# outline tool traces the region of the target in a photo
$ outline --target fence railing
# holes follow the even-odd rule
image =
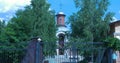
[[[0,63],[69,63],[67,62],[71,63],[69,62],[76,63],[86,63],[87,60],[87,63],[89,62],[93,62],[94,63],[94,62],[101,63],[102,60],[105,52],[105,49],[102,47],[100,46],[105,44],[99,42],[98,44],[97,42],[95,43],[91,42],[87,43],[78,43],[76,42],[65,45],[65,47],[63,48],[59,48],[55,47],[55,45],[50,43],[53,43],[51,42],[44,42],[36,40],[39,38],[33,38],[28,45],[27,49],[15,49],[5,48],[7,49],[3,48],[0,48]],[[59,54],[57,54],[57,50],[59,50]],[[60,53],[62,52],[63,54]],[[108,56],[110,56],[109,54]],[[109,61],[108,63],[110,63]]]
[[[21,63],[21,61],[23,58],[25,54],[26,50],[24,49],[7,49],[9,48],[5,49],[1,48],[3,49],[0,49],[0,63]]]

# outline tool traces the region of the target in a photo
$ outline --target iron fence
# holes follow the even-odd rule
[[[25,54],[26,50],[24,49],[10,49],[6,48],[8,49],[2,48],[0,50],[0,63],[21,63],[21,61],[23,58]]]
[[[4,49],[3,48],[1,49],[0,47],[0,63],[86,63],[90,62],[95,63],[105,63],[103,60],[105,55],[105,53],[106,51],[106,55],[108,53],[109,53],[109,49],[107,53],[106,48],[103,47],[104,44],[99,42],[94,43],[92,42],[87,43],[85,42],[86,43],[80,42],[68,43],[68,44],[66,43],[63,48],[60,48],[54,45],[55,42],[42,42],[42,41],[40,42],[36,40],[38,38],[34,38],[28,45],[27,49],[12,49],[8,48]],[[109,58],[110,54],[108,54],[108,56],[105,56]],[[112,63],[107,60],[107,62],[106,63]]]
[[[46,55],[44,54],[45,55],[44,58],[44,63],[86,63],[90,62],[95,63],[102,63],[102,60],[104,56],[104,54],[106,50],[106,48],[100,46],[103,46],[104,44],[100,42],[93,43],[91,42],[86,43],[85,41],[85,43],[81,42],[75,42],[77,43],[73,42],[75,43],[70,43],[64,46],[65,47],[60,49],[58,48],[60,52],[61,50],[63,54],[57,55],[57,51],[56,50],[56,54],[53,55],[50,53]],[[50,48],[47,48],[48,51],[51,51]],[[49,45],[49,47],[53,47],[51,46]],[[44,49],[46,49],[45,47]],[[94,46],[91,46],[92,45]]]

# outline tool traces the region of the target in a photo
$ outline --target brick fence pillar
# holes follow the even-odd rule
[[[25,56],[21,63],[42,63],[43,59],[43,42],[42,41],[38,41],[38,37],[34,38],[33,37],[27,47],[27,51]]]

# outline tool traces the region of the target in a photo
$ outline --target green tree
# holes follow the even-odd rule
[[[110,12],[107,11],[107,9],[109,5],[110,1],[109,3],[109,0],[74,0],[76,7],[78,10],[78,11],[69,17],[69,19],[71,26],[71,37],[72,37],[74,42],[78,42],[76,41],[81,42],[101,42],[106,39],[109,35],[108,34],[110,29],[109,27],[110,21],[111,21],[114,14]],[[98,51],[95,51],[94,49],[94,52],[92,48],[90,51],[82,51],[85,58],[85,60],[82,61],[87,61],[87,62],[91,61],[95,62],[94,61],[95,58],[93,57],[97,57]],[[101,47],[103,46],[96,46],[88,44],[84,46],[80,44],[81,45],[77,44],[80,46],[82,47],[80,48],[87,48],[88,46],[88,50],[89,49],[94,47],[95,48]],[[90,58],[90,55],[92,59],[90,60],[86,59],[88,58]],[[86,62],[82,62],[84,63]]]
[[[45,44],[44,47],[45,54],[50,54],[55,52],[51,51],[53,50],[55,51],[55,47],[56,43],[55,44],[56,40],[55,42],[56,36],[55,38],[56,29],[55,20],[55,16],[54,11],[50,11],[49,8],[50,5],[45,1],[47,0],[33,0],[31,1],[32,13],[31,11],[32,19],[31,25],[32,27],[32,33],[31,34],[33,37],[40,36],[43,41],[43,42],[47,42],[43,44]]]
[[[7,41],[6,38],[5,30],[6,26],[4,19],[3,22],[1,19],[0,24],[0,42],[3,43]]]
[[[35,36],[41,36],[41,38],[45,41],[55,40],[52,38],[55,38],[55,30],[56,32],[55,23],[55,19],[54,21],[55,16],[53,12],[51,11],[49,11],[49,7],[50,5],[45,1],[47,0],[33,0],[31,2],[32,4],[31,5],[32,9],[32,13],[31,13],[33,17],[32,22],[32,27],[33,31],[32,29],[32,35]]]
[[[31,10],[29,6],[24,9],[26,10],[19,10],[16,12],[16,16],[15,16],[8,22],[6,30],[8,31],[6,32],[8,36],[9,41],[12,42],[17,42],[28,41],[26,40],[30,39],[31,25],[30,24],[31,20],[29,19],[32,19],[29,14],[31,13]]]
[[[109,0],[74,0],[77,8],[78,8],[78,12],[73,14],[72,16],[71,14],[69,21],[70,19],[71,29],[72,31],[71,36],[78,39],[78,38],[81,39],[83,40],[81,41],[85,41],[90,42],[88,41],[97,42],[102,41],[104,39],[108,37],[109,29],[110,31],[109,26],[109,24],[111,20],[112,16],[113,18],[113,13],[107,11],[108,6],[109,4]]]
[[[50,4],[47,3],[46,0],[31,0],[31,5],[27,6],[26,6],[24,10],[18,10],[13,18],[9,21],[7,25],[6,30],[7,37],[9,42],[11,43],[16,47],[23,47],[25,46],[27,41],[31,39],[30,38],[36,37],[40,37],[41,38],[43,42],[45,42],[44,48],[45,50],[45,54],[47,54],[52,51],[52,53],[55,53],[51,50],[54,50],[55,52],[56,38],[55,36],[56,32],[55,17],[54,11],[53,10],[49,10]],[[48,48],[50,49],[47,49]]]
[[[19,63],[19,59],[15,57],[23,56],[24,50],[23,52],[23,48],[25,48],[28,42],[29,39],[30,41],[30,38],[35,37],[40,37],[44,43],[45,44],[44,47],[44,51],[45,55],[49,54],[53,54],[55,53],[54,50],[55,52],[56,39],[55,35],[56,31],[55,19],[55,15],[53,10],[50,11],[49,9],[50,5],[45,1],[47,0],[31,0],[31,5],[25,7],[24,10],[18,10],[13,18],[9,21],[7,25],[6,25],[2,22],[0,20],[0,45],[2,44],[2,46],[0,46],[0,55],[1,57],[0,58],[4,59],[3,62],[7,61],[9,57],[10,61],[14,63]],[[6,57],[4,54],[6,54],[7,53]],[[17,48],[17,52],[16,49],[16,47]],[[13,50],[14,48],[15,50]],[[6,44],[3,44],[4,43]],[[4,57],[6,58],[3,58]]]
[[[115,50],[120,50],[120,40],[117,38],[111,37],[107,37],[109,38],[105,38],[107,39],[103,42],[106,42],[105,46],[108,46],[106,47],[111,48]]]
[[[25,10],[19,10],[16,12],[16,16],[13,17],[9,22],[7,26],[8,28],[12,28],[12,30],[10,29],[14,34],[13,36],[14,38],[9,39],[12,40],[14,42],[26,41],[27,40],[32,37],[36,37],[40,36],[42,40],[47,42],[48,41],[55,41],[55,32],[56,30],[54,16],[55,18],[54,11],[49,11],[49,6],[51,6],[47,3],[46,2],[45,0],[32,0],[31,3],[32,4],[26,7],[25,6]],[[8,34],[9,36],[9,33]],[[11,34],[10,35],[11,37]]]

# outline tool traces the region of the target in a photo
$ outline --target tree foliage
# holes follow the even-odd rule
[[[45,2],[47,1],[44,0],[32,0],[31,3],[31,5],[26,7],[25,6],[25,10],[19,10],[17,11],[15,16],[10,20],[7,26],[8,29],[6,30],[13,32],[11,33],[6,33],[11,36],[9,37],[10,41],[11,42],[16,42],[25,41],[31,38],[32,37],[36,37],[40,36],[43,41],[55,41],[55,33],[56,29],[55,26],[54,13],[53,11],[49,11],[49,4]]]
[[[3,41],[6,45],[2,47],[1,45],[1,48],[25,48],[30,39],[34,37],[39,37],[41,38],[43,42],[45,42],[46,45],[43,46],[46,48],[50,48],[52,49],[54,45],[54,49],[55,47],[56,38],[55,35],[56,31],[55,20],[55,15],[53,10],[50,11],[49,9],[50,5],[45,1],[47,0],[32,0],[31,3],[31,5],[27,6],[26,6],[24,10],[18,10],[15,15],[8,23],[5,27],[4,30],[5,37],[1,36],[4,38],[0,38],[0,39],[5,40],[7,41]],[[47,49],[44,51],[48,51]]]
[[[108,46],[106,47],[111,48],[115,50],[120,50],[120,40],[116,38],[112,37],[107,37],[109,38],[105,38],[107,39],[103,41],[106,42],[105,46]]]
[[[6,27],[5,22],[5,21],[0,20],[0,42],[4,42],[5,38],[4,39],[5,36],[5,32],[4,34],[5,30],[5,25]]]
[[[110,22],[111,21],[114,14],[110,12],[107,11],[109,4],[109,0],[74,0],[76,7],[79,10],[75,13],[72,13],[74,14],[70,16],[69,19],[71,27],[71,36],[73,39],[73,41],[84,42],[103,42],[103,40],[104,40],[110,35],[108,35],[110,30],[109,26]],[[83,53],[85,61],[90,62],[86,60],[88,59],[87,58],[92,55],[93,56],[97,56],[92,54],[95,53],[93,54],[98,54],[98,52],[94,50],[94,52],[91,48],[91,51],[82,51],[85,53]],[[99,46],[92,45],[89,44],[85,46],[81,46],[84,48],[86,48],[88,47],[86,46],[95,48],[99,47]],[[94,59],[96,58],[91,57]],[[101,47],[102,47],[104,46],[100,46]],[[87,55],[88,53],[88,57]],[[92,59],[91,60],[92,62]]]
[[[81,39],[83,40],[81,41],[85,41],[90,42],[88,41],[97,42],[101,41],[105,38],[108,37],[109,30],[110,30],[109,28],[109,24],[113,15],[113,13],[107,11],[108,6],[109,4],[109,0],[74,0],[77,8],[78,8],[78,12],[73,14],[73,15],[70,16],[69,21],[70,19],[71,29],[72,31],[71,36],[78,39],[78,38]]]
[[[33,0],[31,1],[32,5],[31,3],[32,9],[32,13],[31,13],[33,17],[32,22],[32,26],[33,24],[32,28],[33,30],[32,31],[32,35],[35,36],[41,36],[41,38],[45,41],[50,41],[54,40],[55,36],[56,29],[55,26],[55,19],[54,21],[55,16],[53,11],[49,11],[49,6],[50,6],[47,2],[46,4],[46,0]]]
[[[13,50],[9,51],[6,51],[7,50],[10,49],[14,49],[18,48],[16,49],[23,48],[21,49],[25,48],[30,39],[34,37],[39,37],[43,40],[42,41],[47,43],[48,44],[43,47],[49,48],[52,48],[50,50],[55,46],[56,37],[55,36],[56,31],[55,20],[55,15],[53,10],[49,10],[50,4],[47,3],[46,0],[31,0],[31,5],[25,7],[24,10],[18,10],[13,18],[10,19],[6,25],[2,22],[0,20],[0,45],[3,45],[1,46],[0,47],[1,51],[0,56],[5,53],[13,51],[13,54],[14,52],[16,56],[17,55],[22,54]],[[47,53],[46,51],[49,51],[45,49],[45,53]],[[2,49],[6,49],[3,52]],[[48,46],[48,45],[52,45],[49,47]],[[6,55],[9,56],[11,55]],[[16,61],[15,63],[17,63]]]

